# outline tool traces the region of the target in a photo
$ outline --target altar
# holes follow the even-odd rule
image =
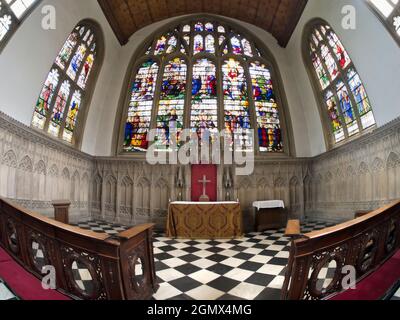
[[[243,236],[242,218],[242,213],[240,203],[236,202],[172,202],[169,206],[166,235],[173,238],[198,239],[229,239],[238,238]]]

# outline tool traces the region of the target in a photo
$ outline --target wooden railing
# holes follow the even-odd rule
[[[158,288],[156,280],[152,241],[153,225],[149,224],[136,227],[112,237],[84,230],[57,222],[41,215],[22,208],[0,198],[0,245],[26,269],[40,279],[50,274],[52,270],[55,272],[56,288],[61,292],[73,298],[92,300],[141,300],[150,299]],[[41,273],[45,266],[46,274]]]
[[[285,300],[317,300],[328,299],[332,296],[343,291],[342,281],[347,283],[347,277],[352,267],[356,272],[356,280],[360,281],[372,273],[394,255],[400,247],[400,201],[391,205],[365,215],[349,222],[334,227],[303,235],[294,235],[291,250],[282,297]],[[328,278],[326,272],[329,267],[332,272]]]

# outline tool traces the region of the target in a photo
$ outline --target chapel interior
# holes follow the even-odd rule
[[[400,2],[396,0],[84,0],[0,0],[0,300],[400,300],[400,110],[398,94],[400,86]],[[45,291],[41,281],[54,270],[54,287]],[[346,275],[353,275],[355,288],[343,286]]]

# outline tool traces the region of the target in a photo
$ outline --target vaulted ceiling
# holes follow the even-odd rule
[[[244,21],[255,25],[271,33],[278,41],[281,46],[285,47],[289,41],[292,34],[303,12],[308,0],[97,0],[104,12],[116,35],[122,45],[127,43],[131,35],[140,29],[155,22],[169,18],[187,14],[202,13],[216,14]]]

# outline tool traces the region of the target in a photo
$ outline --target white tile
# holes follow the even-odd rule
[[[211,252],[210,251],[202,250],[200,251],[199,251],[192,254],[201,258],[206,258],[215,254]]]
[[[276,256],[275,254],[275,258],[284,258],[288,259],[290,254],[289,251],[280,251]]]
[[[284,282],[285,281],[285,277],[283,276],[278,276],[274,278],[274,280],[269,283],[267,287],[269,288],[282,290]]]
[[[202,250],[206,250],[211,248],[212,246],[209,245],[204,243],[200,243],[202,244],[195,245],[194,247]]]
[[[257,271],[259,273],[271,275],[277,276],[278,275],[282,272],[285,267],[284,266],[280,266],[276,265],[266,264]]]
[[[272,245],[268,247],[267,246],[266,250],[273,251],[281,251],[286,247],[284,246],[276,245]]]
[[[161,282],[160,287],[155,295],[153,296],[155,300],[166,300],[180,295],[183,293],[171,285],[167,283],[162,283]]]
[[[240,253],[237,251],[229,250],[225,250],[220,252],[217,254],[222,255],[228,257],[232,257]]]
[[[236,245],[234,245],[226,243],[220,243],[222,244],[218,244],[217,247],[223,249],[227,250],[232,248]]]
[[[184,274],[174,269],[168,269],[164,270],[157,272],[157,276],[166,282],[170,282],[181,278],[185,276]]]
[[[237,268],[241,265],[247,261],[239,259],[233,258],[229,258],[225,260],[220,263],[231,267]]]
[[[221,276],[213,272],[206,270],[201,270],[199,271],[189,275],[191,278],[203,284],[207,284],[220,277]]]
[[[216,300],[223,296],[225,293],[205,285],[204,285],[187,292],[186,291],[186,295],[196,300],[202,300],[211,301]]]
[[[243,242],[238,245],[242,247],[246,247],[250,248],[256,245],[256,243],[248,242]]]
[[[175,248],[180,249],[184,249],[190,247],[188,244],[181,242],[182,243],[177,243],[173,245],[171,245]]]
[[[252,262],[266,264],[271,260],[272,260],[272,257],[265,256],[259,255],[257,255],[253,257],[248,261]]]
[[[249,248],[250,249],[245,249],[247,250],[243,251],[243,253],[256,255],[260,254],[263,250],[264,249]]]
[[[174,257],[178,257],[177,258],[187,255],[188,253],[182,250],[175,250],[173,251],[169,251],[168,254]]]
[[[259,244],[269,246],[274,244],[275,242],[275,240],[262,240],[264,241],[260,241]]]
[[[165,264],[171,268],[175,268],[179,266],[181,266],[188,263],[178,258],[172,258],[170,259],[160,261]]]
[[[217,262],[206,259],[201,259],[194,262],[195,266],[200,267],[198,268],[206,269],[217,264]]]
[[[227,278],[242,282],[246,280],[252,276],[253,274],[254,273],[250,271],[237,268],[232,270],[226,274],[224,276]]]
[[[253,300],[266,288],[261,286],[245,283],[241,283],[236,287],[229,292],[229,294],[243,299],[249,300]]]

